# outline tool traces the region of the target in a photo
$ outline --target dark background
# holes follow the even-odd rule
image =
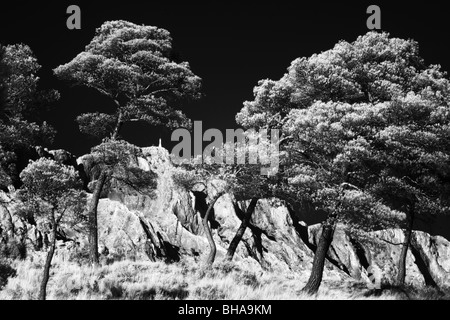
[[[175,49],[182,60],[190,62],[192,70],[203,79],[204,99],[184,106],[184,110],[192,120],[202,120],[204,129],[215,128],[222,130],[236,128],[235,115],[242,107],[242,102],[253,99],[253,88],[261,79],[270,78],[276,80],[282,77],[290,63],[296,58],[330,49],[340,40],[354,41],[358,36],[366,33],[367,7],[371,4],[380,5],[382,12],[382,29],[395,37],[412,38],[420,43],[422,56],[431,64],[440,63],[445,71],[450,70],[450,61],[447,32],[450,28],[446,22],[447,12],[444,5],[431,4],[416,6],[403,2],[392,3],[360,1],[356,4],[343,1],[336,3],[316,1],[305,5],[303,1],[273,1],[267,5],[261,1],[219,2],[215,3],[156,1],[94,1],[89,2],[77,1],[40,2],[10,1],[0,4],[0,44],[25,43],[31,47],[43,67],[40,74],[42,87],[55,88],[61,92],[62,98],[49,115],[50,121],[59,132],[53,148],[64,148],[78,155],[88,152],[95,141],[79,133],[74,120],[80,113],[100,109],[106,111],[112,105],[97,92],[82,88],[72,88],[56,79],[52,74],[52,69],[71,60],[91,41],[97,28],[105,21],[121,19],[140,24],[153,25],[169,30],[173,36]],[[170,132],[161,128],[153,129],[145,125],[134,124],[125,128],[125,137],[141,146],[155,145],[162,136],[164,146],[170,147]],[[82,30],[67,30],[66,25],[66,9],[72,3],[81,7]]]
[[[74,120],[81,113],[96,110],[108,111],[111,106],[110,102],[95,91],[83,88],[72,88],[56,79],[52,74],[52,69],[71,60],[91,41],[97,28],[105,21],[122,19],[136,23],[156,26],[169,30],[174,40],[174,48],[181,59],[189,62],[193,71],[203,79],[203,90],[204,98],[197,102],[185,105],[183,109],[192,120],[203,120],[203,130],[210,128],[226,129],[236,128],[235,115],[242,107],[242,102],[253,99],[253,88],[261,79],[270,78],[276,80],[282,77],[290,63],[296,58],[331,49],[339,40],[354,41],[358,36],[366,33],[367,7],[372,4],[378,4],[382,11],[382,29],[397,37],[419,41],[422,57],[430,64],[441,64],[445,71],[450,71],[450,58],[448,46],[448,13],[444,4],[423,2],[419,6],[408,2],[360,1],[356,4],[348,1],[331,2],[313,1],[307,4],[302,1],[272,1],[266,4],[262,1],[216,2],[142,1],[93,1],[89,2],[77,1],[40,2],[10,1],[0,4],[0,44],[25,43],[31,47],[43,67],[40,74],[42,88],[57,88],[63,96],[49,115],[49,122],[59,131],[53,149],[63,148],[79,156],[85,153],[98,142],[80,133]],[[170,134],[169,130],[134,124],[124,128],[124,136],[131,142],[141,146],[157,145],[159,138],[163,138],[163,146],[171,150]],[[72,3],[81,7],[82,30],[67,30],[66,25],[66,9]],[[441,221],[430,225],[432,233],[446,233],[449,224]]]

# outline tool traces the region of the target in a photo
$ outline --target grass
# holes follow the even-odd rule
[[[54,259],[51,271],[51,276],[48,286],[48,300],[103,300],[107,299],[150,300],[185,299],[196,300],[280,300],[314,299],[351,300],[382,299],[394,300],[399,299],[450,299],[450,294],[445,295],[429,288],[421,289],[407,288],[407,296],[400,290],[391,289],[380,292],[370,292],[365,284],[347,277],[325,276],[319,293],[313,297],[305,295],[301,291],[307,280],[309,274],[297,273],[282,274],[263,270],[250,259],[234,263],[217,262],[212,268],[202,268],[193,260],[183,260],[174,264],[167,264],[163,262],[150,262],[120,261],[94,268],[71,261],[62,255],[57,255]],[[16,276],[10,277],[5,287],[0,292],[0,300],[36,299],[40,282],[45,255],[38,253],[24,260],[12,262],[12,266],[16,271]]]

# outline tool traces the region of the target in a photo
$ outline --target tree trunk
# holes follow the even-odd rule
[[[208,222],[209,218],[210,215],[214,206],[217,201],[225,192],[221,192],[214,197],[209,205],[207,210],[203,219],[203,226],[206,233],[207,239],[209,243],[210,247],[210,252],[207,260],[206,263],[207,266],[211,266],[214,262],[216,254],[216,246],[213,237],[211,229]]]
[[[315,252],[312,269],[309,279],[302,291],[310,295],[316,294],[318,292],[322,279],[325,262],[327,253],[333,239],[333,236],[335,223],[332,219],[332,221],[325,221],[322,227],[322,231],[317,248]]]
[[[47,285],[49,280],[50,274],[51,263],[53,258],[56,247],[56,241],[57,227],[54,215],[52,218],[52,239],[50,249],[48,253],[46,258],[46,262],[44,268],[43,278],[41,284],[39,295],[39,300],[46,300],[47,290]]]
[[[122,127],[123,123],[123,117],[122,112],[120,112],[118,118],[117,122],[112,135],[111,138],[112,140],[116,140],[118,139],[119,133]]]
[[[404,286],[405,282],[406,274],[406,262],[408,250],[411,242],[412,234],[414,219],[414,209],[411,209],[407,217],[407,227],[405,231],[405,237],[399,259],[398,272],[396,282],[396,286]]]
[[[99,265],[98,240],[98,223],[97,218],[98,204],[100,199],[101,193],[105,184],[107,177],[107,172],[103,170],[100,175],[96,183],[88,213],[89,225],[89,237],[90,253],[90,257],[91,263],[95,266]]]
[[[256,207],[258,200],[257,198],[253,198],[248,206],[244,217],[239,228],[238,229],[236,234],[229,246],[227,253],[226,258],[228,261],[232,261],[233,257],[238,246],[249,224],[252,215]]]

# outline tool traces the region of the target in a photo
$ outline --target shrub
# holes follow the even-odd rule
[[[8,278],[17,276],[16,275],[16,270],[10,266],[10,265],[7,261],[1,260],[0,261],[0,290],[7,284],[8,280]]]

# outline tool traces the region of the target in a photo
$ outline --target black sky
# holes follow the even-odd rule
[[[203,79],[203,100],[185,106],[184,110],[191,119],[203,121],[204,129],[211,128],[236,128],[234,116],[241,109],[243,101],[252,99],[253,88],[259,80],[267,78],[280,79],[293,59],[330,49],[340,40],[354,41],[358,36],[366,33],[367,7],[372,4],[380,5],[382,12],[382,29],[397,37],[415,39],[421,44],[421,55],[431,64],[441,64],[444,70],[450,71],[447,13],[443,4],[429,4],[425,2],[419,6],[404,2],[397,3],[360,1],[356,4],[346,1],[332,2],[312,1],[306,5],[303,1],[273,1],[267,4],[261,1],[219,2],[160,2],[154,1],[123,1],[119,4],[113,1],[103,2],[61,1],[50,3],[15,1],[0,5],[0,44],[25,43],[32,48],[43,68],[40,75],[42,88],[57,88],[63,97],[50,114],[50,121],[59,132],[53,148],[63,148],[79,155],[86,153],[95,142],[79,132],[74,120],[81,113],[100,109],[106,111],[110,106],[108,101],[95,92],[81,88],[72,88],[54,78],[51,69],[69,61],[84,49],[93,37],[96,28],[106,21],[121,19],[140,24],[153,25],[169,30],[174,40],[175,49],[183,60],[189,62],[193,71]],[[170,132],[160,129],[152,129],[144,125],[125,128],[125,137],[141,146],[155,145],[162,136],[165,147],[169,146]],[[71,4],[79,4],[82,14],[82,29],[71,31],[66,28],[66,8]]]

